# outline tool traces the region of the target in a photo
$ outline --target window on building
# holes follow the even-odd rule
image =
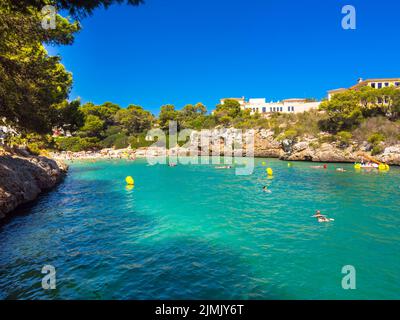
[[[270,112],[272,112],[272,107],[270,107]]]
[[[374,88],[376,88],[376,83],[371,83],[371,87]]]
[[[384,100],[380,97],[377,98],[379,99],[377,99],[379,104],[381,104],[383,101]]]
[[[396,82],[395,85],[397,87],[399,87],[400,86],[400,82]]]
[[[262,110],[263,113],[266,113],[266,107],[263,107]]]
[[[282,112],[283,111],[283,107],[280,107],[280,111]]]
[[[389,83],[385,83],[385,87],[389,87]]]
[[[289,106],[288,108],[288,112],[290,112],[291,111],[291,107]]]
[[[378,83],[378,89],[381,89],[382,87],[382,83]]]
[[[274,108],[273,106],[273,112],[277,111],[276,110],[275,106]]]

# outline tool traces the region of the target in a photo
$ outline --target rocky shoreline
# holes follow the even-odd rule
[[[67,165],[60,161],[41,156],[35,156],[28,154],[26,151],[20,150],[14,153],[4,152],[0,156],[0,219],[4,218],[11,212],[22,204],[35,200],[39,194],[56,186],[62,180],[68,169]]]
[[[254,140],[254,152],[248,152],[246,145],[242,145],[242,149],[237,150],[233,154],[242,154],[245,156],[250,156],[266,158],[276,158],[287,161],[333,162],[344,163],[352,163],[360,161],[360,152],[371,156],[372,147],[366,142],[361,143],[351,142],[345,144],[337,142],[321,142],[321,138],[309,137],[304,137],[300,139],[278,141],[271,130],[260,129],[255,131]],[[96,152],[94,151],[74,153],[68,152],[53,154],[53,158],[71,160],[76,159],[80,160],[89,159],[131,159],[140,158],[148,156],[169,156],[173,155],[190,156],[206,156],[213,154],[213,150],[224,151],[224,146],[231,145],[237,136],[237,130],[230,128],[211,131],[211,135],[220,137],[215,140],[202,139],[199,132],[194,131],[191,135],[188,143],[181,147],[177,146],[168,150],[162,147],[153,146],[134,150],[130,148],[117,150],[111,149],[104,149]],[[392,165],[400,165],[400,143],[396,145],[384,146],[383,153],[373,156],[379,161]]]

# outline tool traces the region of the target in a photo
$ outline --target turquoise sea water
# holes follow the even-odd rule
[[[356,173],[350,165],[340,165],[349,171],[344,173],[335,172],[333,163],[326,170],[310,169],[311,163],[294,163],[292,168],[288,168],[287,163],[276,160],[257,159],[254,174],[249,176],[236,176],[234,170],[216,170],[213,165],[180,165],[174,168],[162,165],[150,166],[143,160],[128,162],[123,160],[73,163],[68,176],[54,191],[43,196],[33,205],[23,209],[0,225],[0,299],[261,299],[400,299],[400,171],[397,167],[386,173]],[[44,265],[52,265],[56,268],[57,290],[46,291],[41,288],[41,270]],[[343,290],[341,284],[343,275],[341,271],[344,265],[353,265],[356,270],[356,290]],[[318,208],[336,221],[322,225],[311,217]],[[136,185],[133,190],[126,190],[124,179],[128,175],[134,176]],[[267,179],[262,161],[275,170],[273,179]],[[267,194],[261,191],[264,184],[268,184],[273,193]]]

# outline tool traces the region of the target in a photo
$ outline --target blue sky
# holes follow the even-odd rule
[[[400,10],[400,0],[298,0],[146,0],[146,4],[139,7],[116,5],[106,10],[100,9],[95,11],[94,15],[82,21],[83,28],[73,45],[48,49],[53,54],[61,54],[63,62],[75,78],[71,98],[80,97],[84,103],[90,101],[99,104],[109,100],[124,107],[130,104],[139,104],[157,114],[162,104],[174,104],[178,109],[189,103],[203,102],[211,111],[222,97],[266,98],[273,101],[294,97],[309,97],[324,98],[327,90],[353,85],[357,78],[400,77],[400,50],[398,17]],[[354,5],[357,11],[357,30],[343,30],[341,26],[342,15],[341,8],[348,4]]]

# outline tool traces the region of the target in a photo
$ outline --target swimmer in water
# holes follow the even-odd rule
[[[231,166],[222,166],[218,167],[215,167],[215,169],[230,169],[233,167]]]
[[[324,215],[322,215],[320,210],[317,210],[315,215],[313,216],[311,216],[317,218],[318,222],[320,222],[320,223],[333,221],[333,219],[328,218]]]
[[[345,172],[347,171],[343,168],[337,168],[336,171],[341,172]]]
[[[263,192],[267,193],[271,193],[271,189],[270,191],[267,186],[263,186]]]
[[[327,165],[326,164],[324,165],[314,166],[310,166],[310,168],[317,169],[327,169]]]

